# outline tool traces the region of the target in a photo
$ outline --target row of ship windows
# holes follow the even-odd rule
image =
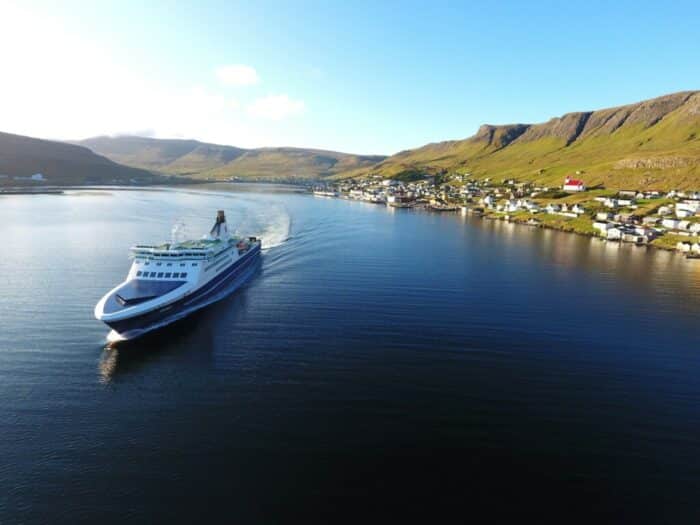
[[[165,273],[163,272],[155,272],[137,271],[136,277],[152,278],[156,277],[157,278],[187,278],[187,273],[185,272],[174,273],[170,272]]]
[[[186,265],[186,263],[179,263],[181,267],[187,266]],[[162,263],[160,262],[154,264],[157,266],[162,266]],[[172,263],[166,263],[166,266],[171,266],[174,264]],[[198,265],[198,263],[193,263],[191,264],[193,267]],[[150,263],[148,262],[143,263],[146,265],[150,265]],[[137,265],[138,264],[141,262],[137,261]]]

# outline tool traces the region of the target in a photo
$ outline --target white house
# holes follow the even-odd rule
[[[675,219],[663,219],[662,222],[662,226],[669,229],[677,229],[680,221],[679,221]]]
[[[616,227],[612,227],[607,230],[606,235],[606,239],[611,240],[620,240],[622,237],[623,232],[620,228]]]
[[[593,222],[593,228],[598,230],[603,234],[605,234],[609,229],[613,227],[610,223],[603,221],[597,221]]]

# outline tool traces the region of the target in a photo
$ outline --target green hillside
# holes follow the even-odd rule
[[[677,93],[633,104],[604,110],[570,113],[541,124],[485,125],[471,138],[432,144],[399,153],[370,168],[352,170],[339,175],[345,177],[376,175],[389,177],[410,178],[418,175],[450,172],[469,173],[475,178],[511,178],[554,186],[560,184],[565,175],[581,171],[588,187],[602,184],[610,189],[623,187],[669,189],[700,188],[700,92],[691,91]]]
[[[122,137],[98,137],[81,141],[80,144],[117,162],[136,167],[157,170],[163,173],[190,176],[194,178],[210,178],[217,179],[244,178],[264,180],[317,180],[340,173],[372,166],[383,160],[383,156],[356,155],[329,151],[300,148],[272,148],[246,149],[187,140],[158,139],[126,136]]]
[[[165,178],[146,170],[121,165],[95,153],[85,147],[64,143],[5,133],[0,133],[0,186],[59,185],[104,184],[127,184],[132,183],[147,184],[165,182]],[[38,182],[28,181],[27,177],[35,174],[41,174],[45,180]]]

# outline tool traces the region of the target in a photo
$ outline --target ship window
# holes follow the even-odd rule
[[[150,272],[150,277],[152,277],[152,278],[156,276],[156,272]]]
[[[145,265],[150,265],[150,263],[148,262],[146,262]]]
[[[193,268],[195,265],[196,267],[198,263],[192,263]]]
[[[167,263],[167,266],[172,266],[172,263]]]
[[[141,276],[142,275],[142,271],[137,271],[137,276]]]
[[[160,266],[163,264],[159,262],[155,265]]]
[[[162,278],[163,276],[163,272],[158,272],[157,277],[158,278]]]
[[[186,263],[180,263],[181,268],[182,267],[186,266]]]
[[[165,274],[165,278],[170,278],[172,274],[169,272]]]
[[[180,278],[185,278],[187,277],[187,273],[186,272],[184,273],[180,273]]]

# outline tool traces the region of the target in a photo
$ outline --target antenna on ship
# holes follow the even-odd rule
[[[228,231],[226,223],[225,214],[223,210],[218,210],[217,213],[216,221],[210,232],[211,237],[220,238],[227,235]]]

